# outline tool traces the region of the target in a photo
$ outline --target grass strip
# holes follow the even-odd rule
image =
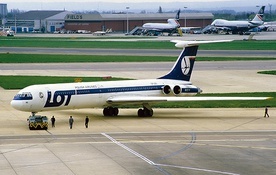
[[[72,55],[50,54],[17,54],[3,53],[1,54],[0,55],[0,63],[61,63],[88,62],[155,62],[174,61],[178,58],[177,57],[171,56],[139,56],[111,55],[113,56],[107,55]],[[197,61],[230,61],[247,60],[245,61],[254,60],[276,60],[276,55],[275,58],[271,58],[255,57],[197,57]]]
[[[276,107],[276,92],[255,92],[251,93],[224,93],[204,94],[200,94],[197,96],[209,96],[230,97],[271,97],[273,98],[268,100],[254,101],[225,101],[207,101],[189,102],[185,102],[161,103],[153,106],[153,107],[168,108],[262,108],[266,106],[272,107]]]
[[[172,44],[170,41],[156,41],[152,40],[142,41],[127,41],[129,39],[134,39],[125,37],[126,41],[113,41],[103,39],[102,41],[85,38],[81,39],[71,38],[47,38],[49,39],[34,37],[35,38],[13,37],[8,38],[0,37],[0,47],[37,47],[60,48],[113,48],[136,49],[149,49],[147,48],[156,49],[176,49],[173,42]],[[222,43],[214,43],[201,45],[200,48],[202,50],[275,50],[276,40],[259,40],[245,41],[237,40],[237,41]]]
[[[90,82],[105,81],[124,80],[130,80],[125,78],[107,77],[71,77],[51,76],[11,76],[1,75],[0,78],[0,86],[5,89],[21,89],[28,86],[36,84],[44,84],[63,83],[72,83],[81,80],[81,82]]]
[[[276,75],[276,70],[272,70],[268,71],[260,71],[257,73],[263,74]]]

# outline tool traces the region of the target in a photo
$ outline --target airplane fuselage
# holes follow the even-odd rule
[[[131,99],[131,96],[163,96],[178,95],[185,96],[194,95],[200,92],[200,89],[192,85],[187,81],[170,80],[158,79],[150,79],[148,80],[133,80],[105,82],[96,82],[74,83],[58,84],[36,85],[29,86],[21,90],[14,98],[11,103],[13,107],[19,110],[24,111],[31,112],[36,112],[52,110],[73,109],[89,108],[104,107],[109,107],[108,100],[115,96],[117,97],[121,95],[124,96],[129,96]],[[171,88],[176,85],[181,86],[181,93],[177,94],[172,93],[166,94],[163,92],[163,88],[165,85],[172,86]]]
[[[219,30],[230,31],[232,31],[232,33],[236,33],[243,34],[243,32],[245,32],[251,29],[259,26],[263,24],[264,23],[262,19],[263,17],[265,6],[262,6],[259,11],[251,21],[230,21],[222,19],[217,19],[212,22],[211,26],[213,26]]]
[[[161,32],[166,32],[171,33],[175,32],[178,27],[180,27],[180,25],[176,19],[168,19],[168,23],[145,23],[142,27],[147,30],[153,30]]]
[[[143,28],[148,29],[164,30],[172,30],[176,28],[178,26],[170,25],[172,24],[162,23],[147,23],[143,25]]]
[[[242,21],[231,21],[219,19],[218,19],[214,21],[213,22],[211,25],[217,27],[228,29],[234,31],[247,31],[258,26],[263,24],[262,20],[261,22],[256,22],[252,23],[254,22]]]

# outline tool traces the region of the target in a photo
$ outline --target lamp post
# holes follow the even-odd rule
[[[129,26],[128,13],[129,7],[126,7],[127,13],[127,35],[129,32]]]
[[[17,32],[17,28],[16,21],[16,12],[14,15],[14,24],[15,28],[14,31],[15,29],[14,34],[18,33]]]
[[[187,30],[186,27],[186,7],[187,9],[186,5],[184,8],[184,13],[185,25],[185,34]]]

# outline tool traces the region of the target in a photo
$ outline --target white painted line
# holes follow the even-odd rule
[[[134,155],[145,161],[149,164],[155,166],[171,167],[176,168],[192,170],[207,172],[215,173],[219,174],[232,175],[241,175],[239,174],[233,173],[220,171],[204,169],[190,167],[178,166],[174,165],[158,164],[155,163],[144,156],[140,154],[123,144],[117,141],[117,140],[105,133],[101,133],[102,135],[106,137],[114,143],[123,148]]]
[[[178,166],[173,165],[159,164],[154,164],[158,166],[171,167],[185,169],[200,171],[215,173],[219,174],[232,175],[241,175],[239,174],[233,173],[220,171],[212,170],[197,168],[190,167]]]
[[[102,135],[106,137],[114,143],[128,151],[134,155],[140,158],[145,161],[151,165],[155,165],[155,163],[144,156],[138,153],[130,148],[119,142],[115,139],[108,135],[104,133],[101,133]]]

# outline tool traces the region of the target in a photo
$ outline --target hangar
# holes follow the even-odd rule
[[[128,27],[130,31],[136,27],[141,26],[145,23],[151,22],[166,23],[168,18],[175,18],[176,13],[172,13],[138,14],[127,14],[122,14],[67,14],[65,17],[65,29],[71,31],[84,30],[93,32],[98,31],[105,31],[108,29],[112,29],[113,32],[121,32],[126,33]],[[181,27],[184,27],[186,22],[186,27],[204,27],[212,23],[214,17],[212,13],[181,13],[179,21]]]
[[[65,11],[56,11],[48,10],[50,11],[44,10],[34,10],[19,14],[12,18],[7,19],[5,26],[10,28],[17,33],[39,32],[52,32],[60,30],[64,27],[64,19],[67,14],[71,14],[73,12]]]

